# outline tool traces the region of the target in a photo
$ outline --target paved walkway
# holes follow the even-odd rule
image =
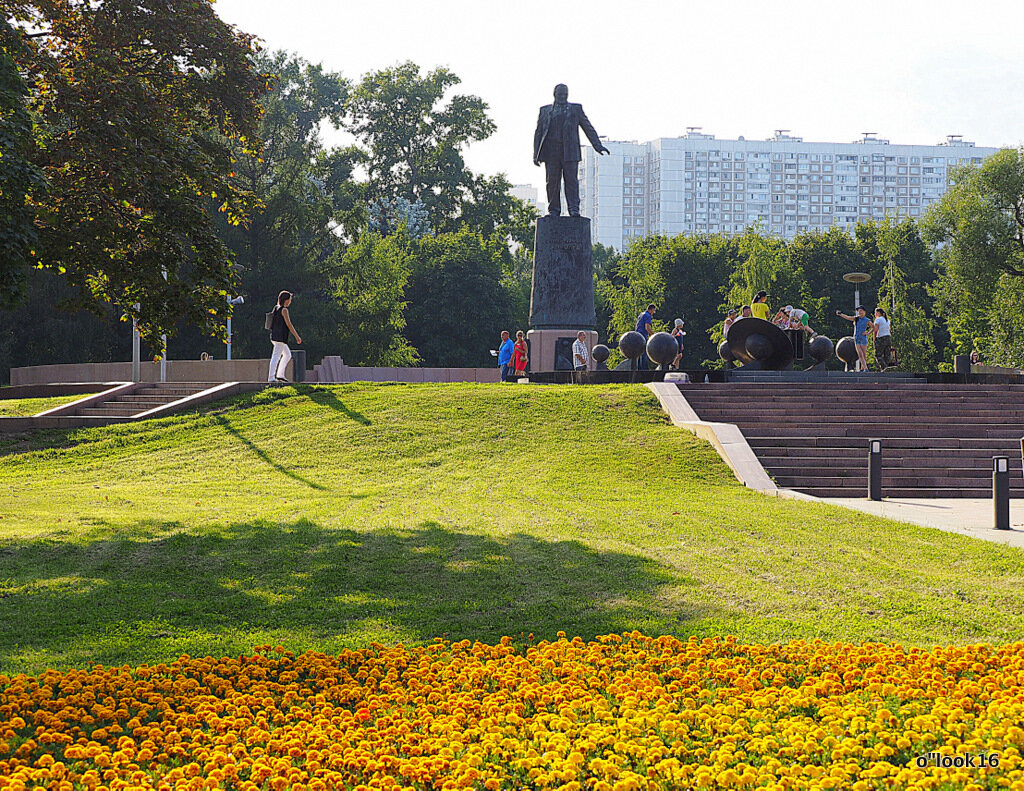
[[[840,506],[899,521],[903,521],[965,535],[980,539],[1024,548],[1024,499],[1010,499],[1010,520],[1012,529],[1007,532],[993,529],[993,503],[991,499],[917,499],[889,498],[876,502],[853,498],[821,498],[821,502]]]

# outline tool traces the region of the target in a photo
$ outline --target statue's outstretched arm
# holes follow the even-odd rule
[[[611,153],[601,142],[598,134],[581,107],[580,110],[580,125],[589,140],[597,152],[603,154]]]

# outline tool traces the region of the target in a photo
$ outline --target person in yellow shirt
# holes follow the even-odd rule
[[[764,290],[760,290],[755,296],[751,306],[751,310],[753,317],[759,318],[768,322],[769,314],[769,308],[767,302],[767,294]]]

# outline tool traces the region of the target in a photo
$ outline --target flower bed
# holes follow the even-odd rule
[[[466,641],[413,648],[379,646],[332,656],[259,648],[256,656],[233,659],[191,658],[150,666],[45,672],[40,677],[0,676],[0,789],[44,788],[297,789],[557,788],[602,791],[657,788],[1023,788],[1024,645],[945,647],[928,651],[876,644],[856,645],[795,642],[784,645],[740,645],[731,640],[651,638],[635,634],[517,646],[508,637],[495,646]]]

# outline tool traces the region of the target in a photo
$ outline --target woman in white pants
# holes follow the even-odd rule
[[[288,307],[293,299],[290,291],[282,291],[279,295],[277,304],[273,312],[270,331],[273,348],[269,370],[268,381],[287,382],[284,374],[288,364],[292,357],[291,352],[287,344],[289,333],[294,337],[297,344],[302,344],[301,338],[290,321]]]

